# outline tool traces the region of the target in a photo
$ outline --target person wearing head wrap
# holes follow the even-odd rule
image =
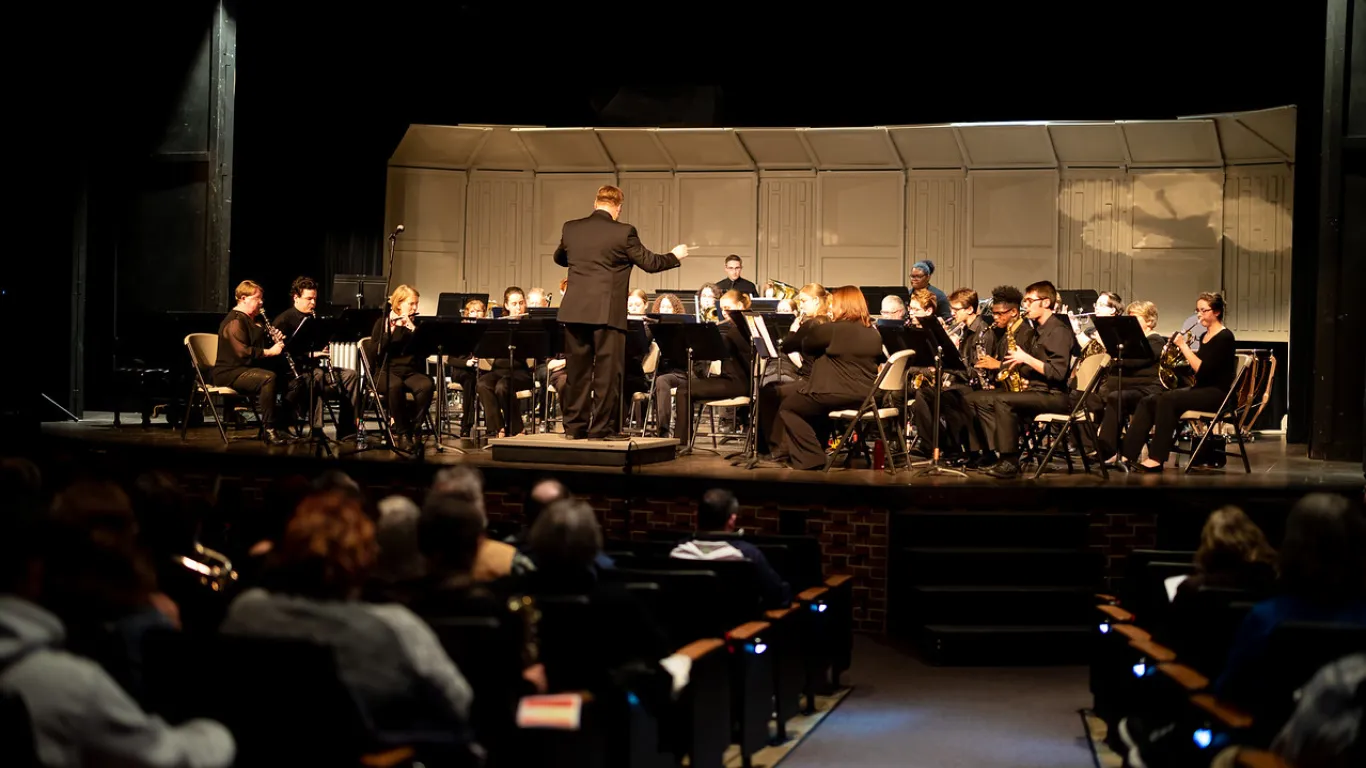
[[[930,291],[936,298],[936,315],[949,323],[952,319],[952,311],[949,306],[948,296],[939,288],[930,284],[930,278],[934,271],[934,262],[930,260],[919,260],[913,265],[910,271],[910,289],[912,293],[917,290],[924,289]]]

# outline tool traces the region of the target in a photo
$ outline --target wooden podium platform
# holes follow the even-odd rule
[[[625,469],[675,460],[679,441],[671,438],[638,437],[627,440],[567,440],[561,433],[524,434],[513,437],[488,439],[494,461],[609,467],[621,467]]]

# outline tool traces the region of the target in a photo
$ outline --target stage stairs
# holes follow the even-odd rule
[[[951,665],[1048,664],[1085,663],[1090,614],[1103,577],[1103,555],[1087,549],[1088,519],[1086,513],[1049,511],[944,511],[912,510],[892,515],[888,626],[891,635],[914,643],[929,663]]]

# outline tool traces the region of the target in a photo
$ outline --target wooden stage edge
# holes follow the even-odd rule
[[[1104,497],[1136,493],[1142,496],[1194,495],[1229,499],[1272,491],[1277,495],[1315,490],[1360,494],[1364,483],[1361,464],[1318,461],[1305,457],[1305,445],[1287,445],[1281,435],[1262,435],[1250,445],[1252,474],[1243,473],[1241,462],[1233,456],[1222,470],[1196,470],[1187,475],[1170,467],[1156,475],[1112,472],[1106,481],[1097,472],[1068,474],[1061,460],[1035,481],[1031,470],[1018,480],[1000,481],[975,471],[966,477],[926,476],[903,469],[895,474],[867,469],[833,469],[828,472],[734,467],[723,456],[740,450],[739,444],[722,444],[719,453],[709,452],[710,440],[699,438],[695,455],[668,459],[674,440],[640,439],[632,450],[654,454],[656,462],[623,467],[617,458],[580,463],[582,457],[594,452],[612,453],[610,444],[565,440],[558,435],[538,435],[504,440],[482,451],[460,452],[451,440],[443,453],[428,447],[420,458],[401,457],[379,446],[372,433],[369,450],[357,452],[353,443],[335,445],[336,457],[317,457],[311,443],[269,448],[242,429],[225,447],[212,426],[195,428],[182,441],[177,430],[164,424],[113,426],[111,414],[93,414],[81,422],[51,422],[43,425],[43,444],[48,450],[111,452],[121,458],[138,456],[153,464],[168,463],[237,472],[266,463],[275,465],[267,472],[312,472],[317,467],[334,467],[378,481],[389,476],[400,482],[417,483],[443,465],[466,464],[480,468],[496,485],[507,486],[545,476],[557,476],[583,492],[698,494],[707,487],[728,486],[743,496],[751,494],[793,502],[916,505],[973,505],[970,499],[986,497],[994,507],[1013,497],[1021,501],[1063,496]],[[575,463],[542,463],[502,458],[527,458],[509,447],[531,444],[576,452]]]

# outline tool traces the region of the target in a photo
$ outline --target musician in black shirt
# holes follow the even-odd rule
[[[271,358],[277,358],[284,350],[283,340],[271,340],[264,327],[260,312],[263,300],[263,289],[255,282],[248,280],[240,283],[235,290],[236,304],[221,321],[218,336],[217,354],[212,373],[213,386],[230,387],[243,395],[257,394],[259,403],[258,408],[264,427],[264,438],[268,443],[278,445],[288,442],[276,432],[275,403],[277,373],[266,365]]]
[[[954,325],[963,329],[958,348],[967,370],[948,372],[950,382],[942,387],[942,401],[940,405],[940,416],[945,426],[940,435],[940,445],[947,448],[952,459],[958,459],[969,446],[979,450],[981,446],[973,441],[969,410],[966,404],[966,396],[979,387],[981,374],[975,367],[979,345],[984,355],[995,348],[995,340],[988,322],[978,312],[978,294],[970,288],[959,288],[948,297]],[[920,450],[927,459],[934,451],[930,441],[933,435],[934,409],[934,380],[928,375],[917,391],[912,394],[910,417],[921,440]]]
[[[656,423],[659,437],[668,437],[670,390],[675,389],[674,433],[682,446],[687,447],[691,439],[693,404],[715,400],[746,396],[750,393],[753,347],[726,312],[745,309],[749,302],[749,296],[733,290],[724,294],[718,302],[719,313],[717,327],[725,342],[729,357],[720,362],[720,372],[715,376],[710,376],[709,371],[712,361],[695,361],[691,377],[682,372],[658,374],[654,379]]]
[[[975,381],[974,390],[963,394],[961,405],[963,411],[962,420],[966,425],[968,454],[960,459],[951,460],[951,464],[977,469],[987,469],[999,463],[1000,458],[990,447],[985,424],[978,419],[976,401],[994,396],[1006,383],[999,379],[1012,337],[1018,348],[1027,349],[1033,344],[1034,331],[1021,314],[1023,292],[1013,284],[994,287],[991,296],[989,326],[980,336],[982,350],[979,355],[976,350],[977,338],[973,339],[972,372]],[[941,413],[955,407],[954,399],[945,398]]]
[[[330,349],[315,353],[311,360],[297,361],[301,368],[300,377],[290,379],[287,397],[298,411],[306,410],[309,403],[309,387],[313,387],[310,429],[321,429],[324,396],[337,396],[339,400],[339,413],[337,419],[337,439],[342,440],[356,434],[359,390],[359,378],[356,371],[350,369],[326,367],[310,363],[329,355]],[[277,316],[273,323],[287,338],[293,336],[306,319],[314,318],[318,291],[318,284],[311,277],[299,276],[291,284],[292,305]]]
[[[1204,331],[1198,352],[1192,351],[1184,334],[1178,332],[1173,339],[1195,374],[1195,385],[1148,395],[1139,404],[1124,439],[1122,454],[1135,469],[1148,472],[1159,472],[1170,455],[1179,416],[1186,411],[1213,411],[1217,409],[1232,386],[1237,370],[1236,342],[1233,333],[1223,325],[1225,302],[1220,293],[1202,293],[1198,296],[1196,311]],[[1148,449],[1148,456],[1140,463],[1139,455],[1146,442]]]
[[[523,430],[523,420],[520,406],[515,396],[517,391],[534,390],[533,369],[527,367],[525,358],[508,360],[507,356],[489,359],[490,370],[479,376],[477,391],[489,435],[501,437],[519,435]],[[505,319],[512,320],[523,318],[527,315],[527,304],[524,291],[519,287],[512,286],[505,289],[504,297]]]
[[[405,447],[418,439],[423,417],[429,410],[435,393],[435,383],[421,368],[422,362],[406,351],[415,329],[413,317],[417,311],[420,295],[416,289],[405,284],[397,287],[391,297],[391,310],[388,316],[379,318],[372,331],[369,347],[365,352],[371,365],[376,384],[384,389],[390,418],[393,422],[395,442]],[[412,393],[414,400],[410,405],[406,398],[406,393]]]
[[[987,474],[1002,479],[1011,479],[1019,476],[1019,421],[1046,412],[1066,412],[1069,406],[1068,383],[1074,338],[1070,325],[1053,311],[1058,302],[1057,291],[1050,281],[1040,281],[1027,287],[1021,303],[1029,319],[1034,322],[1034,335],[1027,345],[1017,341],[1018,348],[1005,356],[1003,363],[1019,372],[1028,386],[1025,392],[1012,392],[999,388],[988,395],[971,399],[990,446],[1000,455],[1000,461],[986,470]]]

